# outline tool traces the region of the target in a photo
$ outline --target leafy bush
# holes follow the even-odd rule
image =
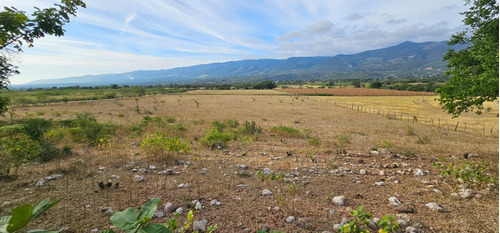
[[[369,223],[368,219],[371,217],[371,213],[365,213],[364,210],[364,206],[359,206],[357,210],[351,210],[350,213],[354,218],[353,220],[349,221],[344,225],[339,228],[338,232],[347,233],[369,233],[369,231],[365,228],[368,228]]]
[[[257,134],[262,132],[262,129],[256,125],[255,121],[250,121],[252,122],[246,121],[245,122],[238,130],[238,132],[244,134],[248,135],[252,135]]]
[[[168,137],[165,133],[155,132],[157,133],[148,135],[142,140],[141,147],[149,153],[156,156],[161,156],[170,155],[174,152],[177,153],[182,152],[187,155],[190,151],[188,144],[183,142],[179,137]],[[166,155],[165,152],[170,152]]]
[[[169,123],[173,123],[177,120],[176,119],[175,117],[165,116],[165,120]]]
[[[231,128],[238,128],[240,124],[237,120],[231,119],[227,119],[225,122],[227,126],[229,126]]]
[[[48,198],[39,203],[34,207],[30,204],[19,205],[12,210],[12,215],[0,217],[0,233],[14,232],[18,232],[34,219],[38,217],[46,211],[51,208],[62,200],[62,199],[57,200],[51,203]],[[26,232],[54,232],[50,231],[39,229],[35,230],[31,230]]]
[[[174,126],[176,130],[182,131],[186,131],[187,129],[186,125],[182,123],[176,123],[178,124],[174,124],[176,125]]]
[[[215,119],[212,123],[212,126],[219,132],[223,132],[226,127],[226,124],[223,123],[216,120]]]
[[[84,113],[82,114],[77,114],[77,118],[75,121],[76,127],[70,129],[69,133],[72,138],[74,142],[83,142],[88,143],[89,146],[96,146],[101,138],[107,138],[114,134],[116,127],[115,125],[109,122],[103,123],[99,123],[93,115],[89,113]]]
[[[19,166],[25,163],[38,156],[42,150],[41,146],[38,142],[33,140],[28,136],[24,134],[20,133],[18,134],[11,134],[5,137],[0,137],[0,175],[9,175],[12,168],[16,169],[15,170],[14,174],[17,174],[17,170]]]
[[[278,126],[274,126],[271,128],[271,132],[281,136],[294,137],[298,137],[296,138],[302,137],[302,136],[299,130],[295,128],[291,127],[283,126],[284,125],[280,125]]]
[[[233,139],[234,139],[235,135],[234,133],[226,132],[222,132],[217,129],[218,128],[213,128],[212,130],[205,132],[205,137],[201,138],[200,141],[206,146],[212,150],[218,147],[226,147],[227,142],[228,142]]]
[[[24,132],[33,140],[35,141],[39,141],[43,140],[43,137],[47,131],[51,128],[52,122],[48,120],[44,119],[36,118],[29,118],[22,121],[21,124],[23,127]]]
[[[377,225],[381,228],[379,231],[379,233],[385,233],[394,232],[398,232],[399,230],[399,225],[396,220],[395,216],[391,215],[387,215],[383,217],[377,222]]]
[[[453,178],[457,179],[457,184],[460,183],[459,179],[466,183],[474,185],[489,184],[498,184],[498,177],[495,177],[486,173],[490,168],[488,163],[484,162],[480,164],[474,162],[464,161],[452,162],[450,163],[445,159],[440,158],[438,162],[433,163],[433,167],[444,169],[441,171],[441,175],[446,176],[450,176]]]

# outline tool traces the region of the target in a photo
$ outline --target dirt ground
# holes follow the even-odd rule
[[[99,121],[111,121],[120,126],[116,134],[111,140],[112,148],[91,148],[72,143],[76,156],[43,164],[29,164],[20,169],[19,178],[13,181],[0,181],[0,203],[10,201],[16,204],[37,202],[48,197],[65,199],[31,226],[55,230],[66,228],[66,232],[89,232],[94,229],[103,230],[111,228],[110,218],[100,211],[106,206],[118,211],[130,207],[139,207],[150,198],[161,197],[161,207],[169,201],[178,207],[192,208],[191,202],[197,199],[204,208],[195,215],[195,220],[207,219],[209,225],[217,224],[220,232],[255,232],[263,227],[286,232],[310,232],[335,231],[332,226],[345,217],[350,218],[349,211],[362,205],[374,217],[380,218],[385,215],[397,214],[396,207],[389,204],[388,198],[395,196],[402,202],[414,206],[415,212],[399,217],[406,220],[408,226],[417,225],[425,232],[499,232],[499,199],[497,187],[490,188],[485,186],[474,187],[474,197],[469,199],[453,198],[450,194],[458,192],[451,178],[440,176],[440,170],[431,165],[440,158],[462,157],[465,152],[469,154],[467,161],[488,162],[491,167],[488,174],[498,177],[499,150],[497,138],[447,130],[354,111],[300,96],[236,95],[182,95],[146,96],[140,99],[106,100],[83,103],[69,103],[16,109],[17,117],[33,116],[57,119],[74,118],[75,113],[87,111],[96,115]],[[190,155],[177,155],[186,163],[178,164],[174,161],[161,161],[150,157],[135,144],[142,138],[131,138],[128,129],[131,124],[140,122],[145,115],[174,117],[188,129],[177,134],[191,146]],[[211,127],[212,120],[236,119],[240,122],[255,121],[264,131],[250,142],[232,141],[223,149],[210,151],[198,141]],[[288,180],[297,182],[297,192],[293,196],[288,192],[290,183],[262,182],[254,172],[268,168],[277,173],[283,172]],[[271,126],[283,125],[300,129],[321,141],[320,145],[313,145],[308,138],[280,136],[270,131]],[[38,180],[52,174],[64,174],[63,178],[46,182],[41,188],[35,186]],[[447,209],[444,213],[432,211],[424,205],[434,201]],[[119,183],[119,188],[100,190],[98,182]],[[341,195],[346,197],[346,206],[336,206],[331,198]],[[285,204],[278,209],[275,194],[285,196]],[[144,176],[144,182],[133,182],[134,175]],[[158,174],[167,169],[172,169],[177,175]],[[274,195],[261,196],[263,189],[270,189]],[[422,176],[415,176],[416,169],[430,172]],[[296,216],[292,224],[285,221],[288,216]],[[221,202],[220,206],[208,204],[214,199]],[[168,218],[160,218],[154,222],[166,222]],[[178,188],[179,184],[187,184],[189,188]],[[428,138],[422,145],[418,138]],[[373,185],[381,181],[386,183],[382,186]],[[133,172],[133,168],[147,170]],[[179,220],[185,219],[186,210]],[[207,173],[200,174],[204,167]]]

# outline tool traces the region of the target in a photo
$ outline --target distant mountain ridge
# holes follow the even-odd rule
[[[372,50],[350,55],[341,54],[331,57],[293,57],[286,59],[265,59],[232,61],[220,63],[214,63],[162,70],[144,70],[115,74],[89,75],[57,79],[39,80],[20,85],[14,85],[14,87],[38,87],[78,85],[83,86],[91,86],[117,84],[122,85],[150,85],[159,84],[182,83],[243,82],[266,80],[315,79],[338,78],[368,78],[372,76],[379,76],[409,74],[430,74],[441,73],[446,67],[446,63],[441,60],[450,47],[444,42],[430,42],[416,43],[407,41],[397,45],[385,48]]]

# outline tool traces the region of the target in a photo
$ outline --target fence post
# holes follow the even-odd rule
[[[464,132],[466,132],[466,122],[464,122]]]
[[[431,119],[432,126],[435,126],[432,118]]]
[[[447,130],[449,130],[449,126],[447,121],[446,119]]]
[[[380,115],[380,111],[379,109],[377,115]]]
[[[458,120],[455,128],[455,130],[456,132],[459,124],[459,121]]]
[[[440,118],[438,118],[438,128],[440,128]]]
[[[485,122],[483,122],[483,130],[482,131],[484,136],[485,134]]]
[[[493,132],[493,130],[494,126],[490,129],[490,133],[492,137],[494,137]]]
[[[400,114],[401,122],[403,119],[403,113]]]

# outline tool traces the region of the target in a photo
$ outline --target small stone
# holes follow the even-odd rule
[[[179,183],[178,188],[188,188],[191,186],[187,183],[185,184],[180,184]]]
[[[134,182],[143,182],[144,181],[144,177],[139,175],[135,175],[134,178]]]
[[[182,214],[184,210],[183,207],[180,207],[178,208],[174,211],[178,214]]]
[[[389,200],[390,204],[398,207],[401,206],[401,202],[395,197],[391,197],[387,200]]]
[[[165,212],[162,210],[160,210],[156,212],[155,215],[157,218],[163,218],[165,216]]]
[[[386,171],[382,170],[380,172],[379,170],[379,175],[384,176],[385,176],[385,172]]]
[[[373,185],[378,186],[384,186],[385,184],[386,183],[382,181],[380,182],[375,182],[375,184]]]
[[[246,164],[242,164],[237,166],[241,169],[248,169],[248,166],[244,165]]]
[[[152,165],[150,165],[149,168],[151,170],[155,170],[156,168],[156,166]]]
[[[381,220],[378,218],[373,218],[373,222],[375,222],[375,224],[379,224],[377,223]]]
[[[334,224],[333,227],[334,230],[338,230],[339,229],[341,225],[339,224]]]
[[[1,206],[2,208],[11,206],[12,204],[12,202],[8,201],[4,201]]]
[[[309,196],[313,193],[311,191],[306,191],[306,196]]]
[[[273,171],[269,168],[264,168],[263,170],[264,174],[271,174],[272,172]]]
[[[415,213],[415,208],[411,205],[407,203],[404,204],[396,208],[396,212],[401,213]]]
[[[86,205],[85,208],[91,208],[91,205]]]
[[[346,222],[348,221],[347,218],[344,217],[339,224],[342,226],[343,226],[348,223]]]
[[[164,175],[162,174],[167,175],[172,175],[175,173],[171,170],[173,169],[169,169],[162,171],[158,172],[159,175]]]
[[[108,216],[112,216],[114,214],[114,210],[110,207],[105,207],[101,209],[101,212]]]
[[[177,160],[177,164],[180,165],[184,165],[185,163],[185,161],[183,160]]]
[[[419,231],[415,228],[410,226],[408,227],[406,227],[405,230],[406,233],[416,233]]]
[[[460,199],[460,195],[457,193],[451,193],[450,196],[455,199]]]
[[[138,169],[134,168],[130,170],[135,173],[136,172],[138,172]]]
[[[433,189],[434,192],[439,194],[443,194],[442,193],[441,191],[437,189]]]
[[[95,228],[93,229],[91,229],[91,233],[95,233],[99,232],[99,229]]]
[[[398,221],[397,219],[397,222],[400,226],[405,227],[403,226],[407,226],[407,222],[405,220],[399,219]]]
[[[413,170],[414,176],[423,176],[427,174],[429,172],[424,171],[420,169],[415,169]]]
[[[293,216],[289,216],[286,218],[286,222],[289,223],[293,223],[295,221],[295,217]]]
[[[195,209],[200,210],[204,207],[202,205],[198,200],[195,205]]]
[[[370,154],[374,155],[378,155],[381,153],[378,151],[374,150],[370,152]]]
[[[432,203],[427,203],[426,206],[427,207],[432,210],[434,211],[441,212],[445,212],[444,208],[440,205],[437,203],[436,203],[430,202]]]
[[[474,196],[472,190],[470,189],[463,189],[461,190],[460,190],[458,194],[463,198],[465,199],[472,198]]]
[[[245,228],[244,231],[246,232],[250,232],[252,230],[249,228]]]
[[[345,196],[337,196],[333,198],[332,201],[333,202],[337,205],[342,206],[345,204],[346,198]]]
[[[174,209],[175,208],[173,204],[169,202],[170,203],[166,203],[163,209],[164,213],[171,213]]]
[[[221,202],[220,202],[215,199],[213,199],[210,203],[211,206],[215,206],[213,205],[220,206],[221,204]]]
[[[265,195],[263,196],[267,195],[271,195],[272,193],[273,192],[267,189],[265,189],[262,191],[262,195]]]
[[[208,220],[204,219],[200,221],[194,221],[193,224],[193,231],[197,231],[204,232],[206,231],[206,225],[208,222]]]
[[[244,188],[247,186],[244,184],[239,184],[235,186],[238,188]]]
[[[366,175],[366,170],[365,169],[361,169],[360,172],[361,175]]]
[[[44,185],[45,180],[43,179],[39,181],[35,184],[36,187],[40,187]]]
[[[62,178],[64,176],[61,174],[53,174],[55,175],[51,175],[45,178],[48,180],[54,180]]]
[[[202,171],[201,169],[200,174],[205,174],[207,172],[207,168],[202,168]]]

